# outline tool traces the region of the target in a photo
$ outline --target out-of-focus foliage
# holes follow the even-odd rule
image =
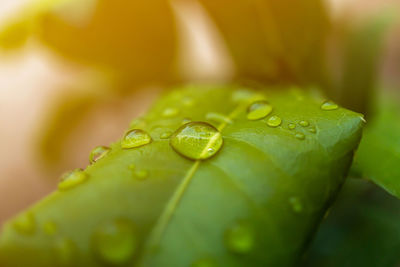
[[[129,264],[137,266],[189,266],[204,263],[214,263],[220,266],[291,266],[298,261],[316,228],[343,183],[361,135],[362,122],[361,115],[332,105],[333,109],[321,109],[322,98],[296,90],[254,91],[217,86],[213,87],[195,87],[174,91],[162,99],[142,118],[133,122],[128,135],[113,145],[108,153],[84,171],[78,171],[62,180],[58,191],[7,224],[0,238],[0,265],[5,266],[98,266],[102,264]],[[195,155],[199,145],[201,154],[212,152],[214,157],[191,160],[181,155]],[[197,125],[201,127],[180,136],[183,122],[189,119],[194,122],[185,124],[184,129]],[[204,125],[218,133],[210,135],[202,129]],[[213,146],[219,137],[223,147]]]
[[[396,199],[377,187],[370,183],[360,179],[350,179],[346,183],[326,220],[322,224],[314,241],[309,252],[305,256],[305,266],[314,267],[318,267],[323,266],[330,267],[342,266],[346,267],[361,266],[367,267],[386,266],[398,266],[400,263],[400,200]]]
[[[386,190],[390,193],[400,198],[400,110],[400,106],[398,102],[398,94],[390,100],[385,98],[377,101],[374,114],[371,118],[365,130],[363,139],[356,154],[354,166],[353,165],[354,172],[365,178],[369,179]]]

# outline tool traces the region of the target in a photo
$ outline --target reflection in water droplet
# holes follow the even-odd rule
[[[305,135],[302,133],[296,133],[295,138],[299,139],[300,140],[304,140],[305,139]]]
[[[267,101],[256,101],[249,106],[247,112],[247,118],[250,120],[258,120],[264,118],[269,115],[272,111],[273,108],[272,107]]]
[[[147,170],[139,170],[135,172],[135,178],[138,180],[144,180],[148,177],[149,173]]]
[[[299,126],[300,125],[303,127],[308,127],[310,125],[308,121],[305,121],[303,120],[299,122]]]
[[[293,123],[289,123],[288,126],[288,127],[290,130],[294,130],[296,127],[297,126]]]
[[[101,226],[93,233],[91,244],[93,250],[97,258],[103,263],[113,265],[120,265],[127,264],[133,257],[138,247],[139,243],[135,227],[130,221],[123,219],[119,219]]]
[[[210,258],[204,258],[206,259],[202,259],[198,260],[191,264],[191,267],[216,267],[217,265],[216,261]]]
[[[163,111],[162,116],[164,117],[171,118],[169,117],[174,117],[179,114],[179,110],[176,108],[167,108]]]
[[[12,224],[14,229],[21,234],[28,235],[30,235],[34,233],[36,228],[36,222],[33,213],[28,211],[28,212],[25,213],[17,217],[15,221]]]
[[[225,244],[229,250],[235,253],[244,254],[249,252],[253,249],[254,245],[254,235],[253,230],[247,223],[243,222],[239,222],[225,232]]]
[[[212,121],[220,123],[232,124],[233,123],[231,119],[228,117],[222,114],[213,112],[210,112],[206,114],[206,119]]]
[[[291,204],[293,211],[297,213],[301,213],[303,209],[303,206],[300,200],[298,199],[300,198],[294,197],[290,197],[289,199],[289,203]]]
[[[83,183],[88,179],[88,175],[81,169],[75,169],[74,171],[68,172],[62,176],[60,183],[58,185],[58,189],[62,191],[64,191],[72,188],[78,185]]]
[[[204,122],[191,122],[186,124],[181,127],[171,136],[170,143],[174,150],[180,154],[191,159],[198,160],[202,160],[207,159],[216,154],[221,148],[223,144],[223,140],[221,134],[216,128],[209,124]]]
[[[273,115],[275,116],[272,116],[268,119],[267,124],[268,126],[273,127],[277,127],[281,125],[282,123],[282,119],[280,117]]]
[[[109,147],[103,146],[99,146],[95,148],[91,151],[89,158],[90,163],[92,164],[96,162],[104,157],[109,153],[111,149]]]
[[[170,138],[173,132],[171,131],[167,131],[163,133],[160,135],[161,140],[162,139],[166,139]]]
[[[321,109],[327,111],[335,110],[339,108],[339,106],[335,103],[331,101],[327,101],[325,102],[321,105]]]
[[[50,236],[55,235],[57,233],[57,229],[58,229],[56,224],[54,222],[50,221],[47,222],[43,224],[43,229],[44,233]]]
[[[121,142],[121,147],[124,149],[136,148],[137,147],[143,146],[152,142],[152,139],[149,134],[142,130],[138,129],[134,129],[127,132],[125,136]]]
[[[73,266],[72,264],[76,263],[76,260],[77,248],[74,242],[71,240],[67,238],[60,238],[56,241],[55,246],[55,255],[57,256],[58,264],[57,266]]]

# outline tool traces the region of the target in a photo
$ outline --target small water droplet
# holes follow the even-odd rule
[[[310,125],[308,121],[303,120],[299,122],[299,125],[303,127],[308,127]]]
[[[316,133],[317,131],[315,127],[311,127],[311,129],[310,127],[308,131],[312,133]]]
[[[160,139],[166,139],[170,138],[173,132],[171,131],[167,131],[165,132],[160,135]]]
[[[321,105],[321,109],[327,111],[335,110],[339,108],[339,106],[335,103],[331,101],[327,101],[325,102]]]
[[[56,257],[57,255],[58,265],[56,266],[72,266],[76,261],[77,248],[74,242],[71,240],[67,238],[60,238],[56,240],[55,247],[54,246],[55,252]]]
[[[34,233],[36,228],[36,222],[33,213],[28,211],[28,212],[25,213],[16,218],[16,219],[12,224],[15,230],[20,233],[26,235],[30,235]]]
[[[243,222],[239,222],[234,225],[228,229],[225,233],[225,244],[229,250],[235,253],[244,254],[249,252],[253,249],[254,245],[254,235],[253,230],[247,223]]]
[[[247,114],[247,118],[250,120],[258,120],[264,118],[269,115],[272,111],[273,108],[272,107],[267,101],[262,101],[264,100],[260,101],[257,101],[253,103],[248,107]]]
[[[220,123],[232,124],[233,123],[231,119],[228,117],[222,114],[213,112],[210,112],[206,114],[206,119],[212,121]]]
[[[149,173],[147,170],[139,170],[135,172],[135,178],[138,180],[144,180],[148,177]]]
[[[63,175],[59,184],[58,185],[58,189],[62,191],[64,191],[72,188],[78,185],[83,183],[88,179],[88,175],[81,169],[75,169],[75,170],[68,172]]]
[[[187,106],[188,107],[193,106],[194,104],[194,99],[188,96],[187,96],[183,98],[182,101],[183,105]]]
[[[206,259],[202,259],[198,260],[191,264],[191,267],[216,267],[217,265],[216,261],[210,258],[204,258]]]
[[[292,123],[290,123],[289,122],[288,127],[290,130],[294,130],[296,128],[296,124]]]
[[[135,129],[128,131],[125,136],[121,142],[121,146],[123,149],[127,149],[140,147],[148,144],[152,142],[152,139],[149,134],[142,130],[138,129]]]
[[[177,130],[172,136],[170,140],[170,144],[176,152],[182,155],[191,159],[198,160],[202,160],[207,159],[216,154],[221,148],[223,144],[223,139],[221,134],[216,128],[209,124],[204,122],[191,122],[184,125]]]
[[[91,151],[89,158],[90,163],[92,164],[96,162],[104,157],[109,153],[111,149],[109,147],[103,146],[99,146],[95,148]]]
[[[305,139],[305,135],[302,133],[296,133],[295,138],[299,139],[300,140],[304,140]]]
[[[300,200],[298,199],[300,198],[294,197],[290,197],[289,200],[289,202],[291,206],[293,211],[297,213],[301,213],[303,209],[303,206]]]
[[[179,114],[179,110],[176,108],[167,108],[163,111],[162,116],[168,118],[174,117]]]
[[[91,242],[92,248],[97,258],[103,263],[113,265],[120,265],[127,264],[133,257],[137,250],[139,242],[135,228],[135,227],[130,221],[123,219],[119,219],[101,226],[93,234]]]
[[[58,229],[56,224],[52,221],[48,221],[43,224],[43,229],[44,233],[50,236],[55,235],[57,233],[57,229]]]
[[[280,117],[273,115],[275,116],[272,116],[268,119],[267,124],[268,126],[273,127],[277,127],[281,125],[282,123],[282,119]]]

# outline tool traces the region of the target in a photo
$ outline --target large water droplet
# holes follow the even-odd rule
[[[76,261],[77,248],[74,242],[71,240],[67,238],[60,238],[56,241],[55,246],[55,255],[57,256],[58,264],[57,266],[73,266],[73,264],[77,262]]]
[[[335,110],[339,108],[339,106],[335,103],[331,101],[327,101],[325,102],[321,105],[321,109],[327,111]]]
[[[299,126],[300,125],[303,127],[308,127],[310,125],[308,121],[303,120],[299,122]]]
[[[253,230],[247,223],[243,222],[239,222],[232,227],[227,230],[225,234],[225,241],[227,248],[231,251],[235,253],[244,254],[249,252],[253,249],[254,245],[254,234]]]
[[[152,139],[150,135],[146,132],[142,130],[138,129],[134,129],[127,132],[125,136],[121,142],[121,147],[125,149],[135,148],[138,147],[143,146],[152,142]]]
[[[206,114],[206,119],[209,120],[220,123],[232,124],[233,123],[231,119],[228,117],[222,114],[213,112],[210,112]]]
[[[16,218],[16,219],[12,224],[15,230],[21,234],[30,235],[34,233],[36,228],[36,222],[33,213],[28,211],[28,212],[25,213]]]
[[[44,233],[50,236],[55,235],[57,232],[58,228],[56,224],[52,221],[48,221],[43,224],[43,229]]]
[[[179,110],[176,108],[167,108],[163,111],[162,116],[168,118],[174,117],[179,114]]]
[[[272,116],[268,119],[267,124],[268,126],[273,127],[277,127],[281,125],[282,123],[282,119],[280,117],[276,116]]]
[[[58,185],[58,189],[62,191],[64,191],[72,188],[78,185],[83,183],[88,179],[88,175],[81,169],[76,169],[63,175],[59,184]]]
[[[217,265],[216,261],[210,258],[204,258],[206,259],[202,259],[198,260],[191,264],[191,267],[216,267]]]
[[[177,130],[172,136],[170,140],[170,144],[176,152],[184,156],[194,160],[202,160],[207,159],[211,157],[217,153],[221,148],[223,144],[223,139],[221,134],[216,128],[209,124],[204,122],[191,122],[184,125]]]
[[[300,198],[294,197],[290,197],[289,199],[289,203],[291,204],[293,211],[297,213],[301,213],[303,209],[303,206],[300,200],[298,199]]]
[[[250,120],[258,120],[264,118],[269,115],[272,111],[273,108],[272,107],[267,101],[262,101],[264,100],[260,101],[257,101],[253,103],[248,107],[247,114],[247,118]]]
[[[138,247],[139,242],[135,228],[135,227],[130,221],[123,219],[119,219],[101,226],[94,232],[92,239],[92,243],[91,241],[92,248],[97,258],[103,263],[113,265],[120,265],[128,263],[133,257]]]
[[[96,162],[107,155],[110,151],[111,149],[109,147],[103,146],[99,146],[95,148],[91,151],[89,158],[91,164],[92,162],[92,164]]]

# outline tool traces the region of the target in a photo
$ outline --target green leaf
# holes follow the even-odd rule
[[[219,28],[237,65],[238,77],[244,79],[279,82],[288,81],[299,83],[306,83],[310,82],[314,84],[323,81],[325,74],[324,49],[326,36],[329,28],[329,21],[325,4],[319,0],[305,0],[301,1],[291,0],[239,0],[235,1],[223,0],[200,0]]]
[[[354,173],[358,173],[362,177],[369,179],[386,190],[390,193],[400,198],[400,110],[400,105],[395,101],[396,97],[393,97],[392,100],[384,99],[380,100],[376,109],[376,114],[368,123],[361,143],[356,155],[353,169]]]
[[[112,145],[110,151],[104,148],[96,150],[100,159],[85,170],[77,170],[63,176],[60,189],[6,224],[0,239],[0,266],[89,266],[129,264],[139,266],[198,266],[215,263],[219,266],[289,266],[297,262],[325,212],[335,197],[346,176],[361,134],[362,123],[361,115],[342,108],[322,111],[321,104],[325,101],[314,94],[295,90],[253,91],[223,86],[197,87],[192,86],[172,92],[163,98],[143,117],[132,122],[131,129],[121,141]]]
[[[400,210],[400,201],[383,190],[364,180],[360,179],[348,179],[345,185],[327,218],[322,224],[310,249],[306,256],[305,266],[362,266],[366,267],[385,266],[397,266],[400,262],[400,215],[398,211]]]

